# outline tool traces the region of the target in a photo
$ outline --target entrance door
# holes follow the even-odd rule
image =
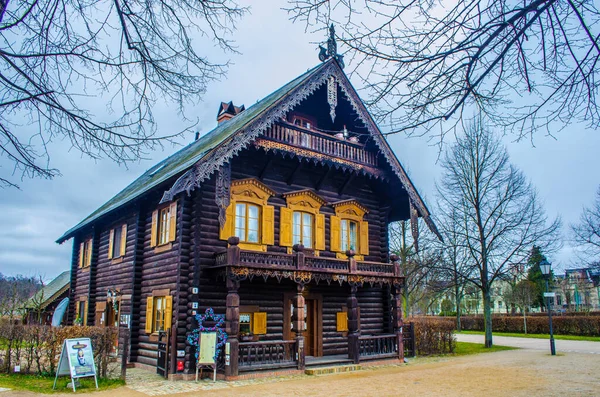
[[[308,294],[305,297],[305,329],[303,334],[304,338],[304,347],[306,356],[310,356],[319,357],[323,355],[322,348],[322,298],[320,294]],[[292,323],[293,305],[292,294],[286,294],[285,299],[287,304],[284,310],[284,338],[287,340],[293,340],[296,336],[292,329]]]
[[[316,310],[318,306],[318,302],[313,299],[305,299],[306,321],[306,329],[304,338],[305,342],[306,356],[317,356],[317,351],[318,349],[315,342],[317,341],[317,331],[316,327],[317,321],[317,315]]]

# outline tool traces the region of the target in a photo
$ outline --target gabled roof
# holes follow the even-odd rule
[[[36,308],[43,309],[69,288],[70,282],[70,271],[65,271],[37,292],[26,302],[25,307],[29,309]]]
[[[348,98],[354,110],[364,122],[377,145],[406,190],[411,201],[432,231],[441,238],[431,218],[428,210],[397,158],[348,79],[335,59],[331,58],[325,62],[313,68],[231,119],[222,123],[198,140],[169,157],[147,171],[139,178],[57,240],[60,244],[92,222],[141,196],[144,193],[175,176],[180,176],[163,196],[162,202],[171,200],[178,194],[184,191],[189,192],[198,187],[216,171],[257,138],[269,127],[305,99],[311,95],[332,76],[336,78],[342,91]]]

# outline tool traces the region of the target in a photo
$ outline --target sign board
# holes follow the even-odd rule
[[[96,388],[98,388],[95,363],[94,360],[92,344],[90,338],[79,338],[77,339],[65,339],[63,343],[53,388],[55,389],[58,376],[70,375],[73,391],[76,391],[76,379],[84,377],[95,377]]]
[[[555,292],[544,292],[543,296],[545,297],[549,297],[554,298],[556,296]]]
[[[198,379],[198,369],[200,369],[200,376],[202,376],[202,367],[209,366],[213,371],[213,381],[216,381],[216,371],[217,365],[215,360],[217,340],[217,332],[201,332],[199,338],[198,355],[198,359],[196,367],[196,382]]]

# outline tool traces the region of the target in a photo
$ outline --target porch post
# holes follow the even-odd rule
[[[238,375],[238,363],[239,343],[238,339],[239,327],[239,294],[238,296],[239,281],[235,280],[231,278],[227,278],[226,284],[228,292],[226,299],[226,332],[228,335],[228,339],[230,360],[229,365],[225,365],[225,373],[226,377],[233,377]]]
[[[404,359],[404,350],[402,330],[403,322],[402,315],[403,307],[401,288],[399,285],[394,285],[392,289],[392,313],[394,333],[395,333],[397,337],[398,351],[398,357],[403,363]]]
[[[297,291],[293,301],[294,308],[292,318],[293,330],[296,334],[297,360],[297,368],[302,371],[305,367],[305,360],[304,337],[303,337],[305,321],[305,301],[302,294],[304,290],[304,285],[297,283]]]
[[[356,295],[358,286],[352,285],[350,287],[350,294],[347,300],[348,328],[348,357],[356,364],[358,364],[360,360],[359,343],[359,339],[360,333],[359,329],[358,308],[358,301]]]

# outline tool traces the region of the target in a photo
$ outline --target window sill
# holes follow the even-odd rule
[[[121,257],[114,258],[111,260],[111,264],[119,264],[123,262],[124,258],[124,256],[119,256]]]
[[[348,256],[344,253],[339,252],[337,253],[336,254],[336,258],[339,259],[348,259]],[[357,261],[363,261],[364,259],[364,255],[354,255],[354,259]]]
[[[154,252],[155,254],[165,252],[171,250],[173,245],[171,242],[165,244],[157,246],[154,248]]]
[[[80,269],[82,273],[85,273],[90,272],[90,266],[84,266],[86,267],[81,267]]]
[[[241,249],[255,251],[262,252],[266,252],[267,250],[267,245],[263,244],[256,243],[240,242],[238,245]]]

